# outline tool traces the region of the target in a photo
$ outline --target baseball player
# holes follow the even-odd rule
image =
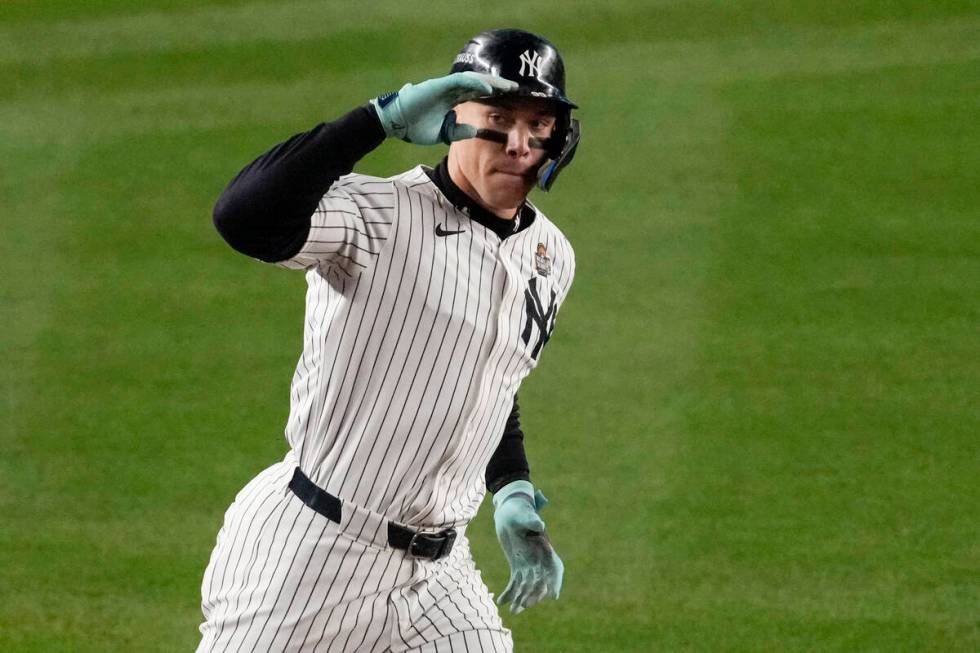
[[[565,93],[563,62],[553,44],[529,32],[502,28],[477,34],[458,54],[448,76],[408,85],[274,147],[240,172],[219,198],[213,215],[217,229],[233,248],[254,258],[304,272],[307,283],[303,349],[292,380],[286,436],[290,452],[247,484],[226,512],[202,585],[201,651],[512,651],[511,639],[474,564],[464,532],[488,490],[493,493],[495,528],[511,569],[510,581],[498,600],[518,613],[547,597],[558,598],[564,570],[538,514],[547,499],[531,485],[517,400],[518,386],[537,364],[575,274],[573,250],[560,230],[525,198],[535,184],[547,191],[574,154],[580,131]],[[449,143],[449,154],[433,169],[421,165],[388,179],[350,173],[357,161],[389,137],[421,144]]]

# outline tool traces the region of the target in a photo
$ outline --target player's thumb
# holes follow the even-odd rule
[[[550,503],[547,498],[540,489],[536,489],[534,497],[535,509],[539,512]]]
[[[462,140],[475,137],[477,133],[477,127],[463,123],[458,123],[455,111],[450,110],[444,118],[440,131],[440,140],[444,143],[448,144],[454,141]]]

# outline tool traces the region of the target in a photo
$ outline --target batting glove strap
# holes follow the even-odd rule
[[[370,100],[388,137],[399,138],[408,142],[427,145],[450,142],[474,137],[477,130],[474,126],[456,123],[452,107],[461,102],[516,90],[518,86],[516,82],[493,76],[474,72],[463,72],[425,81],[418,84],[406,84],[396,92],[386,94]]]
[[[496,602],[502,605],[509,603],[511,612],[517,614],[548,597],[555,599],[559,597],[563,577],[564,565],[554,550],[547,535],[545,525],[537,512],[548,503],[541,490],[536,491],[528,481],[519,480],[504,486],[493,498],[495,509],[494,517],[496,533],[511,570],[510,581]]]

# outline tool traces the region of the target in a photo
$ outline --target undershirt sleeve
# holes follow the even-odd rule
[[[524,447],[524,435],[520,425],[520,415],[518,401],[515,395],[511,413],[506,423],[502,439],[489,462],[486,471],[486,483],[488,491],[495,493],[510,482],[530,479],[529,467]]]
[[[385,133],[371,105],[363,105],[332,122],[319,124],[310,131],[295,135],[262,155],[247,166],[232,180],[217,201],[213,213],[214,225],[223,238],[237,251],[267,262],[277,262],[291,258],[303,248],[310,232],[311,218],[321,199],[340,177],[351,172],[356,163],[385,140]]]

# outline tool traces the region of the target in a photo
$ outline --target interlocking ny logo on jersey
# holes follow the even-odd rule
[[[541,71],[542,59],[539,53],[535,51],[525,50],[520,56],[521,68],[519,74],[523,76],[538,77]]]
[[[535,277],[528,280],[529,287],[525,292],[527,316],[526,324],[521,337],[525,345],[530,345],[532,323],[537,325],[539,334],[537,341],[531,352],[531,357],[536,360],[542,347],[547,343],[554,329],[556,314],[556,292],[551,289],[549,305],[546,311],[543,307],[537,284],[539,278]]]

